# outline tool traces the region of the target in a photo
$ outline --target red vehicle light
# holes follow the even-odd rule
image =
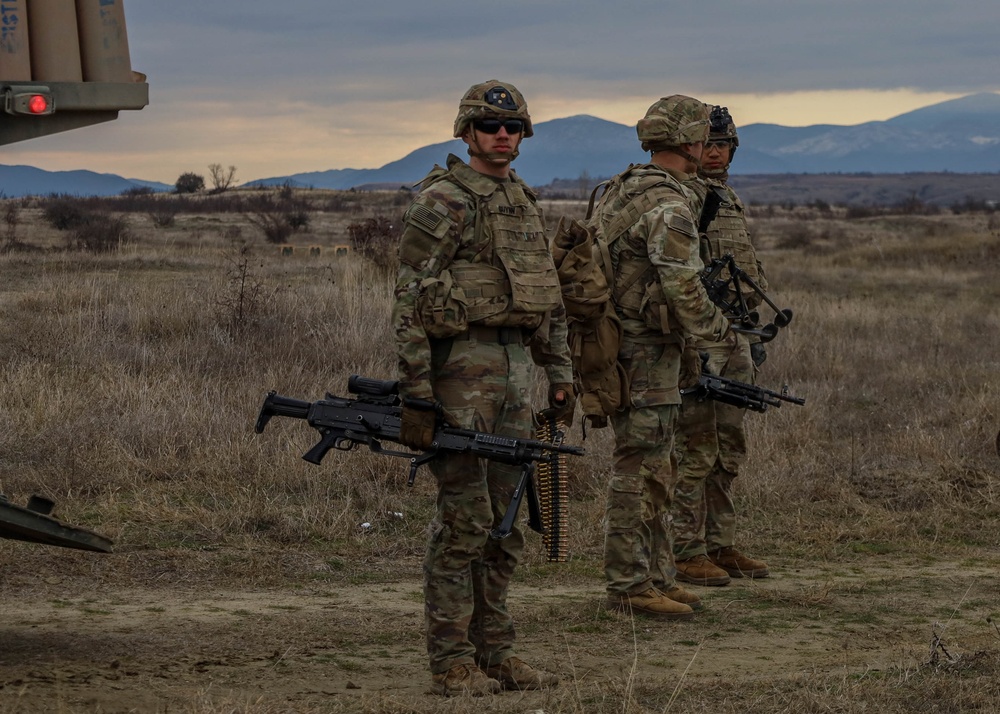
[[[35,114],[45,114],[49,108],[49,103],[48,99],[45,95],[37,94],[32,96],[31,96],[28,102],[28,108],[30,113]]]

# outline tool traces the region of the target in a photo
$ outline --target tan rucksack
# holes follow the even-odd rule
[[[567,314],[568,341],[573,363],[575,380],[580,394],[578,401],[582,412],[584,435],[588,423],[598,429],[608,425],[607,417],[622,408],[628,398],[628,380],[617,358],[622,339],[622,327],[613,305],[609,286],[611,265],[606,246],[600,244],[593,231],[580,221],[561,218],[552,241],[552,252],[562,289],[562,295]]]
[[[568,323],[568,337],[585,429],[588,422],[597,429],[607,425],[607,417],[626,406],[629,399],[628,376],[617,360],[623,336],[623,329],[615,308],[615,301],[620,301],[627,312],[631,305],[629,288],[635,284],[646,284],[648,269],[627,269],[616,287],[609,247],[660,202],[668,182],[660,171],[643,181],[629,193],[625,193],[625,181],[635,169],[644,169],[643,165],[632,165],[626,171],[596,187],[591,195],[587,213],[588,222],[560,219],[552,243],[552,253],[559,277]],[[602,190],[602,199],[618,200],[622,206],[602,229],[595,220],[590,222],[598,192]],[[666,334],[670,332],[665,305],[661,315],[641,315]]]

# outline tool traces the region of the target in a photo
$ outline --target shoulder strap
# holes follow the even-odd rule
[[[613,242],[638,222],[643,215],[659,205],[661,198],[674,191],[665,188],[667,184],[663,183],[649,187],[626,204],[607,225],[604,231],[604,238],[609,244]]]

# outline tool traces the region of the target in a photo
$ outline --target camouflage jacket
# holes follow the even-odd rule
[[[530,336],[529,344],[534,362],[543,367],[550,383],[573,383],[572,366],[567,345],[566,320],[557,278],[545,234],[544,221],[533,191],[514,173],[505,181],[478,173],[454,155],[449,155],[446,169],[436,166],[424,180],[420,191],[405,213],[399,248],[400,268],[395,290],[393,321],[397,347],[400,393],[406,397],[432,399],[430,339],[457,335],[473,324],[521,328]],[[521,281],[522,268],[531,273],[535,280]]]
[[[591,221],[602,232],[643,193],[653,192],[651,204],[625,232],[611,242],[609,250],[615,276],[613,296],[625,335],[620,358],[630,375],[631,400],[634,406],[681,403],[677,386],[682,341],[692,335],[709,341],[721,341],[728,332],[728,322],[722,313],[708,298],[700,279],[704,265],[699,254],[699,240],[692,206],[700,203],[696,195],[683,185],[688,175],[647,164],[633,167],[611,181],[611,188],[603,195]],[[664,355],[656,364],[643,367],[643,374],[636,374],[636,365],[628,366],[631,344],[666,343]]]

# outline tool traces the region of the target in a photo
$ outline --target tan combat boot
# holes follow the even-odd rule
[[[733,547],[729,546],[721,548],[708,554],[710,561],[734,578],[765,578],[769,576],[769,569],[765,562],[747,557]]]
[[[652,586],[639,594],[609,595],[605,604],[606,609],[619,611],[663,619],[686,620],[694,618],[694,610],[688,605],[671,599]]]
[[[706,555],[699,555],[683,560],[677,560],[675,564],[677,570],[676,579],[686,583],[705,586],[723,586],[730,583],[730,573],[714,564]]]
[[[448,697],[465,695],[474,696],[482,696],[500,692],[502,687],[500,682],[490,677],[476,666],[469,664],[462,664],[451,667],[448,671],[432,675],[431,693]]]
[[[505,660],[499,665],[486,668],[486,674],[493,679],[498,680],[504,690],[536,690],[556,686],[559,682],[559,676],[532,667],[516,656],[512,656]]]
[[[702,603],[700,597],[694,593],[678,585],[668,589],[660,590],[666,597],[676,602],[688,605],[694,610],[698,610],[702,609]]]

